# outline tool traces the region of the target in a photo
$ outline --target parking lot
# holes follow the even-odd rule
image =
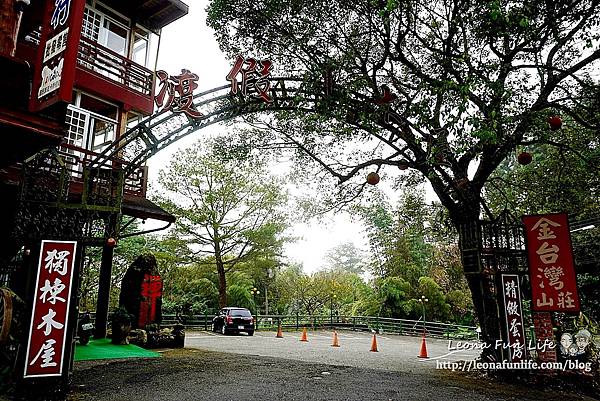
[[[420,337],[415,337],[381,334],[376,336],[378,352],[371,352],[373,335],[365,332],[338,331],[339,347],[333,347],[333,331],[308,331],[308,342],[300,342],[301,332],[283,332],[283,338],[276,338],[276,332],[257,332],[251,337],[245,334],[233,335],[223,335],[210,332],[196,331],[187,331],[185,347],[213,351],[282,358],[306,362],[403,372],[411,372],[419,370],[435,370],[437,360],[451,361],[476,359],[479,354],[477,350],[450,351],[449,346],[456,347],[456,340],[450,344],[449,340],[427,338],[426,342],[429,359],[418,358],[422,341]]]
[[[114,360],[84,361],[76,363],[69,401],[120,401],[125,400],[148,401],[250,400],[303,401],[361,401],[366,400],[409,401],[451,400],[462,401],[545,400],[549,401],[592,400],[579,394],[567,394],[550,389],[535,389],[528,385],[500,384],[489,378],[436,368],[436,361],[468,360],[477,357],[477,351],[450,352],[447,340],[427,339],[429,359],[418,359],[421,338],[382,334],[377,336],[378,352],[370,352],[372,335],[364,332],[340,331],[339,336],[340,347],[332,347],[332,331],[308,332],[308,342],[300,342],[301,332],[284,332],[284,338],[275,338],[276,332],[257,332],[251,337],[244,334],[227,336],[203,331],[187,331],[185,349],[165,349],[160,351],[162,357]]]

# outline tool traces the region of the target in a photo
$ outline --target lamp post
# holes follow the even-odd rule
[[[337,297],[336,294],[333,294],[330,298],[330,326],[333,327],[333,305],[334,301],[336,298]]]
[[[422,306],[423,325],[423,332],[424,334],[426,329],[425,324],[425,303],[428,302],[428,298],[424,297],[426,296],[420,296],[422,297],[418,300],[421,302]]]
[[[258,324],[259,308],[256,302],[256,295],[260,295],[260,291],[255,287],[253,287],[250,291],[251,295],[252,293],[254,303],[255,305],[256,322],[256,326],[258,329]]]
[[[268,291],[268,287],[270,280],[274,277],[274,273],[273,269],[269,268],[268,270],[267,268],[267,277],[268,279],[265,284],[265,314],[269,316],[269,310]]]

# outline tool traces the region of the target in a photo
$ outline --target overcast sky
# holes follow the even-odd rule
[[[197,74],[199,78],[197,91],[204,91],[227,84],[225,77],[231,68],[232,64],[219,49],[211,29],[206,26],[206,0],[186,0],[190,8],[189,14],[165,28],[161,39],[158,68],[164,70],[173,75],[185,68]],[[296,242],[288,245],[285,250],[288,262],[301,262],[306,272],[313,272],[324,266],[324,255],[326,251],[344,242],[353,242],[357,247],[367,250],[367,244],[361,223],[353,222],[349,215],[340,215],[326,217],[321,223],[299,224],[294,226],[291,235],[302,238]],[[209,135],[226,128],[215,125],[196,132],[180,140],[150,159],[149,164],[151,182],[156,179],[159,169],[164,166],[174,152],[195,142],[203,135]]]

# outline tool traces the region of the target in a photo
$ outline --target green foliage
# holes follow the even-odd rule
[[[361,275],[365,270],[364,261],[365,258],[357,247],[351,242],[345,242],[329,250],[325,255],[326,264],[330,269],[351,272]]]
[[[369,196],[375,205],[376,195],[364,185],[365,172],[375,168],[382,177],[399,167],[410,167],[406,180],[413,181],[419,176],[429,182],[455,227],[480,219],[482,189],[496,168],[524,142],[552,143],[540,125],[541,116],[559,111],[567,124],[577,121],[597,131],[600,125],[593,111],[598,99],[596,71],[600,63],[600,5],[594,1],[531,1],[527,2],[416,0],[403,1],[343,0],[284,1],[212,0],[208,8],[208,25],[214,29],[221,48],[232,57],[238,54],[272,58],[277,74],[304,78],[304,89],[320,101],[300,103],[301,111],[278,114],[264,126],[269,132],[250,135],[262,149],[292,147],[293,161],[315,160],[312,174],[306,166],[297,174],[309,181],[318,181],[329,207]],[[377,262],[372,270],[380,277],[401,277],[415,288],[420,277],[441,274],[425,262],[433,246],[414,224],[406,224],[388,211],[380,210],[376,205],[363,210],[372,220],[369,236]],[[330,97],[322,94],[322,74],[332,70],[336,84]],[[380,107],[377,103],[384,84],[398,97],[395,102]],[[475,303],[482,307],[483,297],[481,289],[473,294]],[[391,230],[378,236],[385,224]],[[328,174],[338,180],[325,180]],[[313,109],[319,117],[305,111]]]
[[[402,278],[396,277],[389,277],[382,280],[379,287],[380,300],[381,304],[381,311],[379,315],[386,317],[405,317],[411,314],[414,307],[411,301],[410,296],[413,290],[410,284]]]
[[[281,181],[269,175],[264,162],[256,158],[246,157],[242,160],[235,160],[216,144],[203,141],[190,148],[177,153],[166,168],[160,172],[159,180],[164,192],[157,196],[157,201],[167,210],[176,216],[177,220],[173,236],[183,259],[195,263],[205,263],[208,255],[212,258],[211,265],[218,276],[219,302],[220,307],[227,305],[227,272],[257,263],[264,265],[275,265],[283,243],[290,240],[282,234],[287,226],[287,216],[283,209],[288,199],[286,193],[282,191]]]
[[[126,325],[131,324],[133,317],[133,315],[128,312],[123,306],[118,307],[112,311],[111,316],[111,322],[113,326],[121,324]]]
[[[231,284],[228,289],[228,301],[230,306],[235,306],[247,308],[250,310],[254,311],[256,310],[256,306],[253,301],[249,288],[235,284]]]

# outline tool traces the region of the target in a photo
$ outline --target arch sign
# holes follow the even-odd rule
[[[258,60],[254,58],[245,58],[238,55],[233,67],[225,78],[231,83],[230,94],[241,96],[244,100],[253,99],[259,99],[267,103],[274,102],[269,93],[271,87],[270,76],[273,64],[270,60]],[[198,86],[197,82],[199,78],[197,74],[183,68],[180,75],[170,76],[163,70],[157,71],[156,75],[159,80],[160,91],[155,97],[155,103],[161,112],[170,111],[176,113],[183,113],[194,119],[204,119],[204,114],[197,110],[193,102],[194,91]]]
[[[246,114],[263,111],[298,110],[305,112],[319,112],[321,100],[335,101],[331,96],[336,85],[332,69],[326,70],[320,83],[311,82],[299,77],[272,77],[273,64],[271,60],[238,55],[226,78],[228,84],[200,93],[193,93],[198,87],[199,76],[188,69],[182,69],[180,74],[170,76],[164,69],[156,72],[158,92],[154,99],[158,112],[148,117],[116,139],[99,154],[91,163],[92,167],[110,166],[115,159],[119,160],[125,171],[125,178],[132,176],[150,157],[174,142],[191,133],[210,125]],[[346,100],[352,109],[372,113],[375,119],[384,127],[397,126],[401,127],[407,124],[405,119],[393,110],[392,106],[398,97],[385,84],[375,96],[353,92]],[[349,109],[347,119],[350,124],[356,119],[358,114]]]

